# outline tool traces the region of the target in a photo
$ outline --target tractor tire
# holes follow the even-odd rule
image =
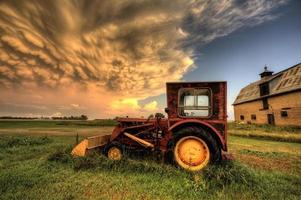
[[[121,146],[117,144],[113,143],[111,144],[110,144],[106,147],[105,151],[105,155],[111,160],[113,160],[118,161],[122,159],[124,155],[123,154],[123,150]]]
[[[173,157],[174,163],[180,167],[190,171],[198,171],[206,167],[210,163],[215,163],[221,161],[221,150],[216,140],[212,136],[211,134],[206,131],[200,127],[193,126],[187,127],[181,129],[174,133],[173,150]]]

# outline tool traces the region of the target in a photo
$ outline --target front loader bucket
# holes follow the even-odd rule
[[[101,136],[96,136],[88,137],[82,141],[74,147],[71,153],[74,156],[85,156],[88,154],[89,150],[104,146],[105,145],[109,142],[111,135],[99,135]]]

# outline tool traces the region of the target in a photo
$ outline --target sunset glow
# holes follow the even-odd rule
[[[157,112],[163,112],[166,102],[158,97],[165,93],[165,82],[185,81],[184,75],[198,69],[202,70],[202,61],[196,65],[196,60],[203,53],[198,51],[199,46],[208,44],[220,37],[226,36],[239,29],[257,25],[276,18],[272,11],[280,6],[284,5],[289,1],[283,0],[264,1],[260,0],[248,1],[244,3],[235,0],[211,1],[204,0],[196,1],[155,1],[151,0],[139,1],[96,1],[42,1],[0,1],[0,116],[37,116],[76,115],[85,114],[92,118],[103,118],[119,116],[145,116]]]

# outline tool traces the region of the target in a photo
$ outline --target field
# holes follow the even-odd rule
[[[101,134],[111,132],[114,122],[110,121],[91,121],[87,122],[69,121],[65,122],[59,121],[0,121],[0,199],[203,199],[301,199],[301,158],[300,129],[295,127],[283,128],[230,124],[229,150],[236,160],[225,162],[216,166],[210,166],[201,173],[189,173],[171,166],[159,163],[149,157],[145,159],[137,158],[127,158],[119,162],[111,162],[104,157],[96,154],[86,158],[72,158],[69,153],[76,140],[75,134],[79,134],[81,138],[88,135]],[[272,132],[276,137],[269,136]]]

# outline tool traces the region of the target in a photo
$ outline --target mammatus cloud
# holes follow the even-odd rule
[[[259,24],[274,17],[270,12],[275,8],[285,3],[287,0],[253,0],[249,1],[229,0],[216,1],[202,0],[198,1],[194,0],[187,1],[179,0],[143,0],[139,1],[131,0],[99,0],[55,0],[51,1],[41,0],[8,0],[0,2],[0,98],[1,102],[14,101],[18,104],[29,104],[34,102],[52,107],[55,104],[72,109],[86,108],[90,112],[94,112],[90,105],[98,105],[97,108],[105,111],[106,115],[110,115],[110,109],[117,111],[129,106],[133,111],[149,112],[156,109],[157,103],[142,106],[138,104],[138,100],[150,96],[157,95],[165,91],[165,81],[179,81],[185,73],[194,68],[195,49],[200,45],[207,43],[219,37],[224,36],[244,26]],[[25,99],[20,98],[29,93],[35,96],[41,93],[45,94],[40,99],[27,95]],[[46,92],[50,93],[54,96],[45,100]],[[92,100],[81,100],[89,96]]]

